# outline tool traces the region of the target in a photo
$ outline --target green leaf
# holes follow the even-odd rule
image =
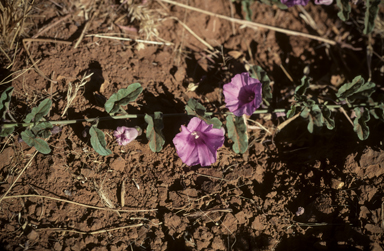
[[[208,124],[212,124],[213,126],[213,128],[220,129],[222,125],[222,122],[217,118],[207,118],[207,116],[203,118],[202,119]]]
[[[330,130],[334,129],[335,125],[335,124],[334,120],[329,116],[331,116],[331,112],[328,108],[327,106],[323,106],[322,108],[322,112],[324,120],[324,122],[329,130]]]
[[[308,107],[304,107],[300,115],[301,117],[306,118],[309,116],[310,108]]]
[[[31,128],[31,130],[37,137],[48,138],[51,134],[51,130],[53,127],[53,125],[49,122],[41,122],[43,123],[39,123]]]
[[[366,3],[366,9],[364,21],[364,34],[367,34],[372,32],[374,28],[376,16],[377,16],[379,8],[378,7],[379,3],[380,5],[381,0],[367,0]]]
[[[5,119],[5,115],[9,108],[10,103],[11,99],[12,93],[14,89],[13,87],[9,87],[1,94],[0,101],[0,118]]]
[[[51,152],[51,150],[49,147],[48,143],[42,139],[38,138],[29,130],[26,130],[21,133],[21,136],[24,142],[26,142],[26,144],[32,147],[34,146],[36,149],[38,151],[44,154],[47,154]]]
[[[292,104],[290,110],[288,110],[287,115],[287,117],[288,119],[294,116],[296,112],[296,108],[295,104]]]
[[[248,137],[246,125],[242,116],[238,117],[233,115],[228,115],[226,119],[227,122],[226,125],[228,132],[228,136],[234,143],[232,147],[233,151],[236,153],[243,153],[247,150],[248,146]]]
[[[364,97],[365,98],[369,98],[371,94],[375,91],[375,83],[369,82],[365,83],[364,79],[360,76],[356,76],[351,83],[347,83],[340,87],[340,88],[336,94],[336,95],[339,99],[343,100],[348,98],[349,101],[353,102],[355,99]]]
[[[51,99],[47,98],[41,102],[38,107],[34,107],[30,113],[28,114],[24,120],[24,122],[29,123],[32,121],[35,123],[39,122],[44,116],[48,114],[51,107],[52,103]]]
[[[13,132],[15,128],[15,127],[6,128],[0,127],[0,137],[6,137],[12,133],[13,133]]]
[[[121,89],[116,93],[114,94],[106,101],[105,106],[106,112],[113,114],[119,111],[120,107],[120,106],[124,106],[133,101],[139,96],[143,89],[140,83],[134,83],[125,88],[126,89]]]
[[[205,117],[206,108],[200,103],[196,100],[192,98],[190,99],[189,99],[185,108],[185,111],[186,109],[188,115],[196,116],[201,117]]]
[[[338,8],[339,6],[340,11],[338,13],[338,17],[343,21],[345,21],[349,19],[349,15],[351,11],[351,7],[349,3],[349,0],[338,0],[336,1]]]
[[[316,104],[311,107],[311,111],[310,114],[313,118],[313,121],[316,126],[321,127],[323,125],[324,121],[323,115],[319,106],[319,105]]]
[[[379,117],[376,119],[379,119],[384,122],[384,104],[380,104],[378,109],[376,110],[379,111],[375,114],[378,114],[375,116]]]
[[[306,91],[309,87],[311,80],[312,79],[305,76],[301,79],[301,84],[295,88],[295,95],[294,95],[296,100],[299,101],[305,101],[308,99],[304,96]]]
[[[270,79],[264,70],[259,66],[257,66],[253,65],[250,70],[251,73],[251,77],[259,80],[262,84],[262,95],[264,103],[268,106],[269,106],[272,98],[272,90],[270,84]]]
[[[220,129],[222,125],[221,121],[217,118],[212,118],[204,113],[206,113],[206,111],[205,107],[196,100],[192,98],[187,102],[185,109],[186,110],[188,115],[196,116],[201,119],[205,121],[208,124],[213,124],[213,128]]]
[[[95,151],[101,155],[104,156],[110,155],[112,153],[111,150],[106,148],[106,145],[105,136],[103,132],[101,130],[94,126],[92,126],[89,131],[89,133],[91,137],[91,144]]]
[[[150,115],[146,114],[144,118],[148,125],[146,131],[146,136],[149,141],[149,145],[151,150],[154,152],[160,152],[162,149],[165,142],[164,135],[163,137],[162,131],[164,127],[162,116],[162,112],[155,112],[154,115],[154,120]]]
[[[365,140],[368,138],[369,134],[370,133],[369,128],[366,123],[367,122],[370,120],[370,117],[368,109],[364,108],[364,112],[362,114],[359,107],[357,107],[354,109],[356,116],[356,117],[354,120],[354,130],[357,134],[360,140]]]
[[[251,20],[252,14],[252,10],[250,8],[250,1],[242,0],[244,1],[241,1],[243,9],[246,14],[246,20],[251,21],[253,20]]]

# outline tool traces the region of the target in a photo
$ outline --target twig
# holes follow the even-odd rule
[[[297,118],[300,114],[301,113],[297,113],[296,115],[288,119],[278,126],[277,125],[276,131],[278,132],[280,131],[292,121]]]
[[[13,81],[28,71],[32,68],[39,62],[40,62],[40,59],[33,64],[33,65],[28,68],[24,70],[21,70],[14,72],[3,79],[0,83],[0,85],[6,84],[11,82]],[[22,73],[21,73],[14,78],[8,81],[4,82],[2,81],[4,81],[14,74],[15,74],[19,72],[22,71]]]
[[[20,177],[30,165],[31,164],[33,159],[36,155],[39,152],[36,150],[28,162],[24,167],[16,178],[8,189],[5,193],[0,199],[0,205],[2,201],[2,200],[6,198],[10,198],[5,196],[10,192],[10,191],[14,185]]]
[[[26,38],[28,39],[23,39],[30,42],[38,42],[55,43],[60,43],[68,45],[71,45],[72,43],[73,42],[62,40],[50,39],[46,38],[48,39],[42,38]]]
[[[260,127],[256,129],[258,129],[260,128],[264,130],[270,134],[272,134],[270,131],[258,122],[250,119],[247,119],[247,120],[252,122],[258,125]],[[248,128],[250,129],[254,129],[256,128],[251,128],[254,127],[247,124]],[[244,119],[246,119],[245,117]]]
[[[76,230],[72,229],[54,228],[44,228],[36,229],[37,232],[44,231],[52,231],[65,232],[69,232],[81,234],[95,235],[96,234],[105,233],[118,230],[129,228],[139,227],[144,225],[143,223],[139,223],[139,224],[130,225],[126,226],[109,229],[100,230],[96,231],[91,231],[89,232]]]
[[[148,212],[157,211],[157,209],[132,209],[128,210],[118,209],[105,208],[94,206],[84,204],[67,200],[57,198],[41,195],[16,195],[12,196],[3,196],[2,200],[3,199],[23,198],[26,197],[38,197],[50,199],[59,201],[73,204],[84,207],[100,210],[112,211],[117,212]],[[1,199],[0,201],[1,203]]]
[[[354,125],[354,123],[353,122],[348,115],[343,107],[340,107],[339,109],[345,116],[349,122],[350,122],[353,127]]]
[[[13,59],[11,63],[5,68],[8,69],[14,64],[16,56],[18,49],[19,41],[18,43],[17,41],[16,46],[14,53]]]
[[[32,37],[32,38],[36,38],[38,37],[50,29],[54,27],[71,16],[71,14],[67,14],[67,15],[61,18],[57,21],[43,28],[37,33],[33,36]],[[73,14],[76,15],[76,14],[77,13]]]
[[[96,11],[92,16],[92,18],[88,21],[84,27],[80,36],[74,47],[76,49],[80,43],[82,41],[86,31],[87,31],[94,18],[98,13],[100,11]]]
[[[169,46],[174,44],[170,42],[162,42],[152,41],[136,39],[126,38],[117,37],[109,36],[102,34],[88,34],[90,35],[86,35],[86,37],[93,36],[93,37],[104,38],[117,40],[126,41],[134,41],[140,43],[144,43],[158,45],[165,45]]]
[[[219,212],[229,212],[229,213],[233,212],[233,210],[229,208],[226,208],[222,209],[211,209],[206,211],[202,211],[191,213],[186,213],[182,215],[184,216],[191,217],[195,217],[206,216],[210,213]]]
[[[229,17],[223,15],[217,14],[197,8],[180,3],[169,0],[158,0],[164,2],[184,8],[199,12],[208,15],[220,18],[229,21],[250,27],[263,28],[290,35],[306,37],[315,40],[333,45],[337,45],[337,42],[332,40],[326,39],[321,37],[308,34],[299,32],[276,27],[258,23]]]
[[[0,45],[0,50],[7,58],[10,62],[11,64],[12,62],[12,61],[5,51],[3,50],[1,46]]]
[[[58,82],[53,80],[52,80],[47,77],[43,74],[35,63],[31,56],[31,55],[27,47],[26,42],[28,41],[32,41],[35,39],[23,39],[23,43],[25,51],[26,51],[29,58],[34,66],[36,71],[45,79],[51,82],[56,83]]]
[[[177,18],[175,17],[170,17],[170,18],[175,20],[179,22],[185,29],[193,35],[196,39],[202,43],[211,50],[213,51],[214,49],[213,47],[201,38],[195,33],[184,23]]]
[[[199,176],[201,176],[215,179],[222,180],[227,182],[231,182],[231,180],[229,180],[222,178],[208,175],[197,173],[195,173]]]

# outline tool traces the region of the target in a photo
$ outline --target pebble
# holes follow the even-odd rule
[[[27,236],[28,240],[33,241],[37,240],[39,236],[39,235],[35,230],[31,230],[31,231]]]
[[[336,179],[332,179],[331,182],[331,187],[332,189],[336,189],[338,190],[342,188],[343,188],[344,184],[345,183]]]

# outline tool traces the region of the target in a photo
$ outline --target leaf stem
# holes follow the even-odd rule
[[[42,121],[38,123],[49,122],[55,125],[61,125],[74,124],[84,122],[93,122],[97,120],[101,121],[125,119],[136,118],[141,118],[145,116],[145,114],[126,114],[122,115],[110,116],[103,117],[84,119],[67,120],[51,121]],[[253,114],[277,113],[287,112],[290,108],[284,109],[286,108],[282,108],[273,110],[267,109],[260,109],[256,110]],[[0,126],[5,129],[7,128],[11,128],[16,126],[21,127],[26,127],[34,125],[34,123],[4,123]],[[362,103],[363,104],[350,105],[350,109],[357,107],[362,107],[379,108],[379,103],[368,104]],[[170,114],[163,114],[163,117],[168,117],[187,116],[187,113],[174,113]],[[221,113],[219,112],[206,112],[205,114],[210,116],[215,115],[229,115],[233,113],[229,112]],[[339,109],[343,105],[326,105],[330,109]]]

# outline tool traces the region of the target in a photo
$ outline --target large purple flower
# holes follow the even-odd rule
[[[176,148],[177,153],[184,163],[190,166],[201,164],[199,165],[204,166],[208,166],[216,162],[217,154],[217,149],[223,145],[224,141],[224,136],[225,132],[223,128],[217,129],[213,128],[212,124],[209,125],[201,119],[195,117],[192,118],[187,127],[182,125],[182,131],[175,136],[173,142]]]
[[[114,135],[116,138],[117,143],[120,145],[126,145],[132,141],[138,136],[139,132],[136,128],[131,128],[123,126],[121,127],[117,127],[116,131],[114,131]]]
[[[262,101],[262,85],[259,80],[250,77],[248,72],[238,74],[233,77],[230,83],[225,84],[223,87],[223,93],[225,97],[225,101],[227,105],[227,107],[234,115],[239,116],[244,115],[242,114],[252,115],[255,110],[261,105]]]

